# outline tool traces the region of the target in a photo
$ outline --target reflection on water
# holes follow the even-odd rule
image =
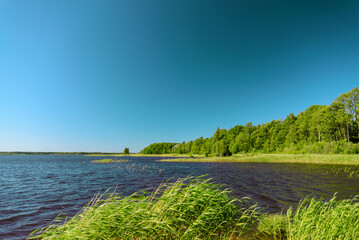
[[[312,164],[254,163],[182,163],[156,162],[160,157],[125,157],[131,161],[118,163],[102,164],[91,163],[91,161],[100,157],[93,157],[65,155],[35,155],[18,156],[0,156],[0,239],[23,239],[33,230],[49,224],[59,213],[76,214],[85,204],[89,202],[93,195],[111,188],[117,187],[117,192],[123,195],[129,195],[136,191],[155,188],[161,183],[171,178],[174,180],[181,177],[196,176],[207,174],[215,182],[232,189],[234,195],[240,197],[249,196],[262,207],[271,212],[278,212],[291,205],[295,205],[301,198],[310,194],[317,196],[330,197],[335,193],[341,198],[347,197],[359,194],[359,176],[349,176],[341,170],[333,171],[333,168],[344,168],[340,166]],[[358,172],[359,167],[355,166],[350,169]]]

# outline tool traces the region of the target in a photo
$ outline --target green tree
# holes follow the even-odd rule
[[[357,137],[356,142],[358,142],[359,140],[359,88],[357,87],[356,87],[350,91],[346,94],[346,103],[345,108],[346,106],[346,111],[352,115],[352,119],[355,124],[356,122],[356,127]]]
[[[335,117],[337,121],[337,124],[339,124],[341,128],[345,125],[346,131],[341,131],[338,129],[343,135],[345,139],[345,135],[349,146],[350,138],[350,130],[351,124],[354,120],[354,122],[358,122],[358,114],[357,110],[359,102],[359,101],[355,101],[357,97],[358,88],[357,87],[348,93],[344,93],[342,94],[336,99],[335,99],[331,105],[331,107],[334,113],[335,113]]]
[[[127,147],[125,147],[123,153],[124,155],[128,155],[130,152],[129,153],[129,148]]]
[[[210,154],[217,156],[227,156],[235,153],[256,151],[263,152],[284,152],[303,153],[310,152],[323,153],[334,152],[336,153],[347,152],[357,153],[359,138],[359,87],[355,88],[346,93],[341,94],[330,106],[323,105],[312,105],[303,112],[301,112],[296,116],[292,113],[288,115],[284,121],[280,120],[276,120],[263,124],[254,125],[250,122],[244,125],[238,125],[228,130],[217,128],[212,137],[203,139],[203,137],[179,144],[165,145],[170,143],[160,143],[149,146],[141,151],[144,153],[166,153],[170,152],[183,153],[200,153],[207,156]],[[348,147],[344,149],[345,143],[347,141]]]
[[[145,148],[140,152],[143,154],[165,154],[175,152],[173,151],[177,152],[178,147],[179,149],[179,144],[175,143],[153,143]]]
[[[245,132],[240,132],[235,139],[235,146],[234,146],[236,151],[238,151],[234,153],[241,152],[249,152],[250,150],[250,136]]]

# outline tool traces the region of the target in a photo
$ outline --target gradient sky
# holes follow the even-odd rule
[[[286,117],[290,113],[297,114],[313,104],[329,104],[342,93],[346,92],[359,85],[359,1],[251,0],[222,1],[196,0],[163,1],[135,0],[122,1],[58,0],[0,0],[0,151],[87,151],[120,152],[127,146],[134,153],[154,142],[179,142],[212,136],[217,126],[228,129],[236,125],[251,122],[256,124]]]

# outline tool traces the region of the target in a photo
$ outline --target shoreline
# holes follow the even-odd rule
[[[324,164],[334,164],[355,165],[359,165],[359,155],[330,154],[238,154],[233,156],[225,157],[208,157],[190,158],[168,159],[157,160],[163,162],[249,162],[272,163],[289,163]]]
[[[0,155],[82,155],[92,157],[159,157],[164,158],[168,157],[168,159],[159,159],[158,162],[229,162],[245,162],[278,163],[295,163],[328,164],[357,165],[359,165],[359,154],[296,154],[274,153],[253,153],[237,154],[230,156],[223,157],[213,156],[205,157],[204,155],[196,154],[147,154],[135,153],[125,154],[119,153],[75,152],[0,152]]]
[[[333,238],[348,239],[357,239],[359,234],[358,220],[359,208],[358,196],[338,200],[335,194],[328,200],[306,196],[299,202],[296,208],[290,208],[280,213],[267,214],[247,197],[237,198],[230,195],[231,189],[222,190],[220,185],[214,183],[201,177],[195,178],[191,177],[177,179],[174,183],[162,183],[154,192],[139,192],[127,197],[121,197],[113,193],[94,197],[85,207],[69,220],[64,221],[62,215],[55,218],[56,225],[48,225],[41,229],[34,230],[27,239],[71,239],[76,238],[80,235],[87,239],[205,239],[221,239],[225,240],[240,239],[329,239]]]
[[[93,152],[36,152],[18,151],[2,151],[4,152],[0,152],[0,155],[95,155],[97,154],[102,155],[106,155],[121,154],[119,153],[111,153]]]

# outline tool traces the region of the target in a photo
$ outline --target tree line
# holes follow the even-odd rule
[[[164,154],[173,153],[173,151],[172,150],[175,145],[177,145],[177,143],[154,143],[145,148],[140,152],[143,154]]]
[[[312,105],[303,112],[301,112],[296,116],[292,113],[287,116],[285,120],[276,120],[263,124],[254,125],[250,122],[244,125],[238,125],[228,130],[217,128],[212,137],[208,138],[201,137],[197,139],[186,142],[178,143],[154,143],[142,150],[142,153],[151,154],[173,153],[182,154],[198,154],[218,156],[229,156],[233,154],[254,152],[271,153],[336,153],[359,154],[359,87],[355,88],[346,93],[344,93],[334,100],[331,105]]]

